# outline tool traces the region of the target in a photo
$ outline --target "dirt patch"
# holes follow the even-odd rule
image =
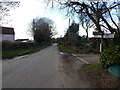
[[[60,69],[63,74],[64,78],[65,83],[64,81],[64,87],[68,87],[66,88],[70,87],[75,88],[94,88],[94,87],[91,82],[89,82],[83,74],[78,71],[81,69],[82,65],[86,64],[83,62],[82,62],[73,56],[67,55],[62,55],[62,59],[60,60],[61,64]],[[70,86],[67,86],[68,85]]]
[[[66,75],[66,77],[70,77],[69,80],[71,77],[71,81],[69,82],[73,82],[73,80],[77,82],[78,83],[79,83],[79,88],[80,87],[83,87],[84,86],[85,89],[84,83],[85,85],[86,83],[87,88],[120,88],[120,80],[114,77],[106,71],[108,70],[103,68],[102,68],[98,62],[99,60],[99,55],[87,54],[81,54],[80,58],[84,58],[84,60],[88,60],[90,64],[91,63],[93,64],[87,65],[86,65],[82,62],[78,60],[75,59],[75,57],[72,57],[68,55],[64,55],[62,58],[61,62],[62,62],[63,71]],[[89,61],[93,59],[94,59],[93,61]],[[83,82],[83,86],[80,85],[81,84],[82,84]],[[78,82],[82,82],[82,83],[80,83]]]
[[[91,65],[86,65],[82,66],[81,71],[80,69],[80,73],[82,73],[86,76],[84,77],[88,77],[88,80],[92,82],[93,82],[94,86],[96,86],[98,88],[115,88],[120,87],[120,80],[114,77],[109,73],[108,73],[107,69],[102,68],[99,63],[100,59],[100,55],[98,54],[77,54],[77,56],[83,59],[89,63]]]
[[[100,55],[98,54],[76,54],[76,55],[86,61],[90,64],[98,64],[100,59]]]
[[[92,69],[88,68],[90,69],[86,68],[88,67],[88,65],[84,65],[80,71],[82,73],[86,76],[84,77],[88,77],[88,80],[92,82],[97,88],[120,88],[120,79],[118,79],[109,74],[106,69],[100,68],[95,69],[91,68]]]
[[[67,75],[72,75],[72,73],[76,73],[77,69],[78,71],[84,63],[83,62],[79,63],[77,62],[79,62],[75,57],[68,55],[62,55],[61,64],[63,72]]]

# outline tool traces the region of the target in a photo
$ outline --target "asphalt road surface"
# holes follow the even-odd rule
[[[36,53],[19,57],[9,60],[4,60],[2,63],[2,88],[89,88],[91,87],[90,82],[88,82],[84,76],[85,75],[80,75],[79,71],[81,67],[84,63],[78,60],[71,56],[69,56],[62,54],[58,51],[56,43]]]

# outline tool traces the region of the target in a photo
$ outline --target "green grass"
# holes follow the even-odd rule
[[[97,70],[102,68],[100,64],[91,64],[89,65],[88,65],[84,68],[87,70]]]
[[[99,88],[114,88],[119,87],[118,81],[119,83],[118,79],[117,79],[113,77],[108,73],[106,68],[104,68],[99,64],[91,64],[89,65],[84,65],[82,68],[82,72],[83,70],[86,75],[87,75],[87,79],[88,77],[90,81],[95,81],[93,82],[96,87]]]
[[[2,57],[3,59],[8,58],[12,58],[12,57],[26,54],[38,51],[45,47],[45,46],[41,47],[37,47],[26,49],[15,50],[5,51],[2,52]]]
[[[102,64],[91,64],[89,65],[83,66],[85,71],[89,73],[89,74],[93,73],[99,77],[100,75],[106,72],[106,68],[105,70],[101,65]]]
[[[66,47],[62,45],[59,45],[58,47],[60,51],[65,52],[70,54],[76,52],[76,48],[74,47],[72,47],[69,49]]]

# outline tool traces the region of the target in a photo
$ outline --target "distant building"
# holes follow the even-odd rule
[[[30,42],[30,40],[28,39],[18,39],[14,41],[18,42]]]
[[[0,41],[6,40],[9,41],[14,42],[15,40],[15,35],[14,28],[8,27],[0,27]]]

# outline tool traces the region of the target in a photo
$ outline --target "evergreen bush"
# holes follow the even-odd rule
[[[101,52],[101,56],[100,61],[103,67],[108,67],[114,64],[120,64],[120,46],[116,45],[110,45],[108,48],[104,49],[102,53]]]

